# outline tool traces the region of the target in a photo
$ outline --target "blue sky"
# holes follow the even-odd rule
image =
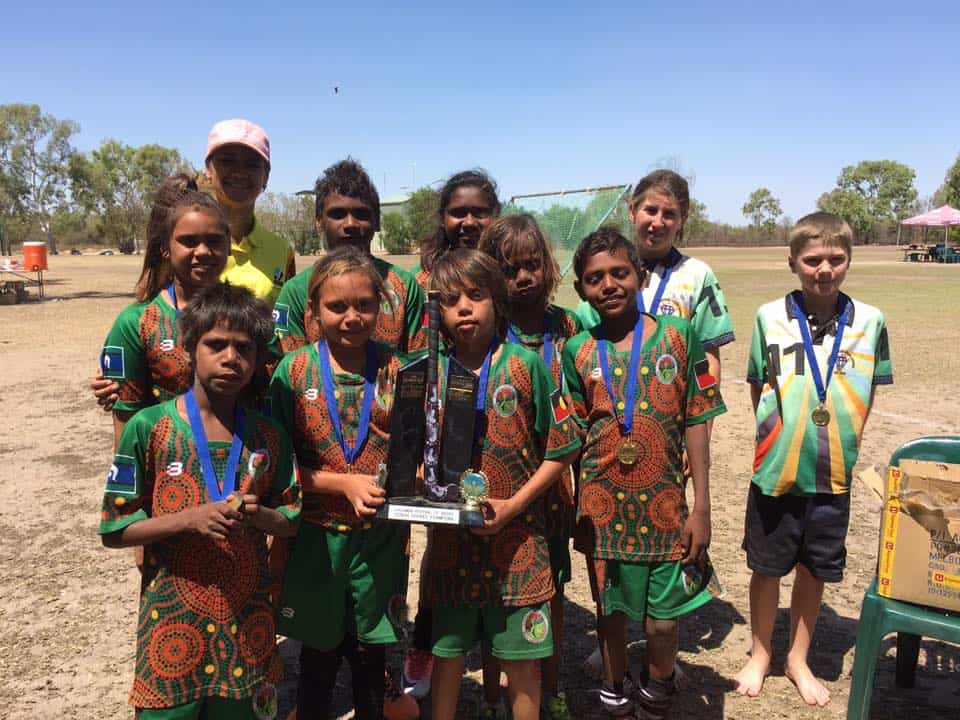
[[[768,186],[794,219],[813,208],[819,194],[832,188],[841,167],[866,159],[895,159],[915,168],[921,197],[933,193],[960,150],[959,52],[960,2],[578,3],[393,3],[287,4],[237,1],[196,8],[192,3],[5,3],[0,30],[0,102],[35,102],[47,112],[81,123],[75,145],[87,151],[109,136],[133,145],[153,142],[176,147],[199,166],[210,126],[219,119],[242,116],[264,125],[274,149],[270,190],[291,191],[310,186],[323,167],[348,154],[364,162],[384,196],[442,178],[464,167],[483,166],[498,180],[503,195],[635,181],[655,163],[671,156],[696,175],[694,193],[715,220],[742,223],[740,208],[753,188]]]

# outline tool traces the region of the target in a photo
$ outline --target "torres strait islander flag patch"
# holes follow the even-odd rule
[[[695,364],[694,368],[698,387],[700,390],[704,390],[708,388],[716,385],[716,378],[710,373],[708,360],[704,359]]]

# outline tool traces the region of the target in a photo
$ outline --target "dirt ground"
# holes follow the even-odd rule
[[[126,703],[133,667],[137,577],[128,554],[103,550],[96,532],[103,479],[111,457],[112,427],[86,390],[104,337],[117,312],[129,302],[141,259],[130,257],[52,257],[45,300],[0,308],[0,563],[0,719],[133,717]],[[737,343],[724,349],[723,391],[730,411],[717,421],[712,450],[713,537],[712,556],[727,594],[681,622],[681,664],[693,682],[680,701],[678,718],[844,718],[861,600],[875,568],[880,501],[858,482],[854,484],[845,581],[827,589],[810,662],[832,691],[832,705],[820,710],[806,709],[782,671],[789,615],[782,609],[775,637],[776,665],[760,699],[748,700],[736,694],[731,680],[745,659],[749,644],[747,586],[749,577],[739,545],[751,463],[753,424],[743,372],[755,307],[793,287],[782,249],[712,248],[690,252],[711,264],[722,282],[737,334]],[[847,287],[850,293],[883,309],[888,317],[896,385],[881,388],[865,434],[860,465],[882,464],[900,443],[925,434],[960,434],[955,401],[960,365],[960,319],[955,312],[960,289],[960,267],[901,263],[895,249],[857,248]],[[887,638],[873,693],[872,718],[960,718],[960,647],[924,640],[916,689],[902,692],[893,686],[895,642]],[[567,588],[563,681],[575,718],[600,718],[595,682],[585,677],[580,664],[595,645],[592,608],[582,558],[574,554],[574,579]],[[463,718],[479,695],[477,660],[472,657],[462,693]],[[632,661],[639,667],[641,633],[634,627]],[[572,307],[574,296],[567,282],[558,299]],[[295,649],[290,642],[283,649],[293,675]],[[339,697],[345,711],[350,705],[344,688]],[[416,573],[412,573],[410,598],[415,598]],[[300,268],[313,260],[301,257]]]

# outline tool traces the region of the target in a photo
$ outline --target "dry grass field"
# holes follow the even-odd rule
[[[119,310],[131,301],[140,258],[119,256],[52,257],[45,300],[0,308],[0,588],[0,718],[132,718],[126,702],[133,666],[137,576],[129,554],[103,550],[96,532],[103,479],[111,457],[110,419],[98,409],[87,389],[104,336]],[[781,611],[774,642],[778,658],[762,697],[751,701],[736,695],[731,681],[749,650],[747,573],[739,546],[752,454],[752,418],[744,374],[753,314],[758,305],[794,287],[783,249],[712,248],[691,252],[711,264],[722,282],[737,334],[737,342],[723,349],[723,392],[730,411],[719,419],[714,432],[712,489],[714,530],[712,556],[727,594],[682,622],[680,662],[692,680],[677,717],[707,719],[844,718],[860,602],[874,571],[880,502],[860,483],[854,485],[847,576],[841,584],[828,587],[811,661],[831,690],[834,702],[823,710],[806,709],[781,670],[787,635],[787,612]],[[857,248],[845,290],[883,309],[888,319],[896,384],[881,389],[865,434],[860,464],[882,464],[901,442],[927,434],[960,434],[955,391],[960,373],[960,266],[901,263],[894,248]],[[877,677],[872,718],[960,718],[960,647],[925,640],[916,690],[900,691],[893,687],[893,638],[886,641]],[[582,558],[574,556],[574,580],[568,587],[564,682],[575,718],[600,718],[594,682],[586,679],[579,664],[595,644],[591,603]],[[464,718],[478,694],[476,658],[464,683]],[[559,301],[568,306],[576,304],[571,284],[565,283]],[[414,258],[396,258],[400,265],[411,266]],[[292,670],[293,647],[284,651]],[[631,660],[642,661],[639,648]]]

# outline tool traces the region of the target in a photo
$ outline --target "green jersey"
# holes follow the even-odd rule
[[[580,334],[568,341],[563,352],[564,374],[575,414],[586,433],[581,461],[579,501],[575,534],[576,548],[597,558],[637,563],[679,560],[682,556],[681,534],[688,512],[684,495],[683,453],[685,429],[719,415],[726,410],[695,331],[687,321],[659,315],[654,333],[643,343],[637,369],[637,393],[629,439],[639,444],[639,458],[631,466],[618,461],[617,450],[624,440],[619,419],[625,409],[624,399],[631,357],[629,352],[619,352],[610,341],[600,338],[600,327]],[[613,398],[606,385],[596,349],[599,342],[606,343]]]
[[[424,312],[424,298],[419,286],[409,273],[375,256],[372,260],[387,288],[387,298],[382,304],[372,339],[399,352],[408,352],[426,347],[426,338],[421,326]],[[282,287],[273,312],[275,330],[285,352],[290,352],[318,339],[316,324],[311,321],[307,306],[309,281],[313,270],[312,266],[299,273]]]
[[[100,360],[101,368],[105,378],[115,380],[119,385],[119,399],[113,408],[118,411],[132,412],[169,399],[188,390],[192,384],[193,374],[190,357],[180,344],[176,310],[159,294],[148,302],[129,305],[119,314],[105,340]]]
[[[139,607],[135,677],[129,703],[141,708],[166,708],[210,697],[240,699],[252,695],[263,682],[277,680],[283,667],[275,646],[275,632],[264,534],[247,526],[218,541],[193,533],[181,533],[146,546]],[[113,533],[141,520],[190,510],[210,501],[190,424],[178,414],[175,399],[137,412],[125,426],[106,483],[99,528],[100,534]],[[238,492],[257,495],[264,506],[273,507],[292,520],[300,513],[300,496],[287,435],[274,421],[248,409],[245,416],[242,450],[235,482]],[[219,478],[225,471],[230,442],[210,442],[211,460]]]
[[[647,268],[649,281],[642,291],[643,307],[650,314],[682,318],[691,323],[703,347],[710,350],[731,342],[735,339],[732,325],[722,291],[715,275],[707,264],[673,249],[666,258]],[[593,328],[600,323],[599,313],[583,300],[576,309],[585,329]],[[669,275],[657,308],[652,308],[662,280],[669,270]]]
[[[802,292],[798,290],[788,296],[761,306],[756,315],[748,363],[747,381],[761,388],[761,396],[756,412],[756,446],[752,480],[766,494],[775,496],[790,493],[805,495],[820,493],[842,494],[848,492],[853,468],[857,458],[874,386],[893,383],[893,373],[884,315],[875,308],[840,293],[838,311],[850,304],[846,324],[838,329],[841,313],[820,328],[811,328],[811,338],[821,380],[825,376],[828,360],[839,331],[841,339],[833,375],[826,389],[825,406],[830,415],[828,424],[821,426],[814,423],[811,414],[819,402],[811,368],[804,349],[799,323],[808,321],[804,313]],[[799,318],[794,311],[795,306],[802,311]]]
[[[472,467],[485,473],[489,481],[489,493],[492,498],[506,499],[515,495],[545,460],[560,458],[576,450],[580,445],[575,424],[545,364],[536,354],[517,344],[502,344],[491,363],[487,386],[483,388],[485,403],[472,454]],[[483,537],[457,528],[436,527],[432,531],[427,558],[427,591],[431,602],[441,607],[479,607],[487,605],[518,607],[538,604],[550,598],[554,593],[546,531],[545,504],[541,495],[496,535]]]

